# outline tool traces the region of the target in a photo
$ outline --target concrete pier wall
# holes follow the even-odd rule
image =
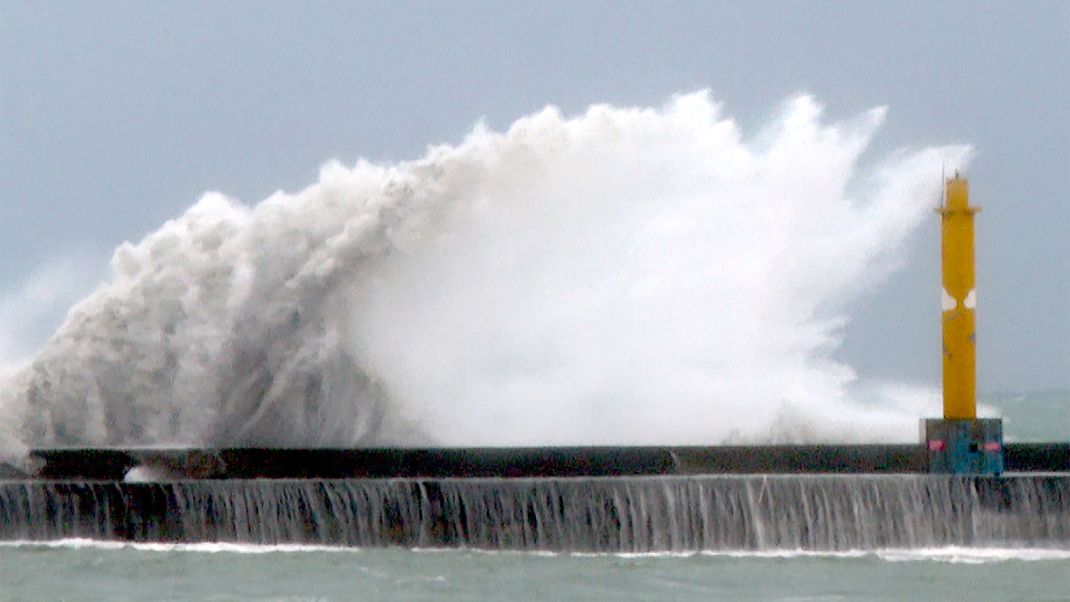
[[[85,449],[43,449],[32,452],[44,465],[38,478],[122,480],[129,470],[140,465],[173,478],[211,479],[292,478],[403,478],[550,477],[731,474],[886,473],[922,473],[928,470],[928,452],[922,445],[903,444],[897,445],[797,445],[686,447],[597,447],[370,449]],[[1005,463],[1007,472],[1070,472],[1070,443],[1020,443],[1005,446]]]
[[[138,483],[107,481],[0,481],[0,540],[37,541],[77,538],[111,541],[279,543],[351,546],[455,547],[566,552],[690,552],[706,550],[854,550],[958,546],[1070,548],[1070,477],[1039,476],[963,478],[938,475],[818,475],[647,476],[602,478],[197,480]]]

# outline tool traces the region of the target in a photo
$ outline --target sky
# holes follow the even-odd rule
[[[0,360],[0,364],[32,354],[61,322],[67,308],[107,275],[111,250],[126,240],[136,241],[188,207],[205,191],[217,190],[251,204],[278,190],[296,191],[313,182],[326,160],[401,160],[419,157],[430,144],[459,142],[479,119],[498,129],[551,103],[572,115],[593,103],[660,106],[673,94],[708,88],[747,132],[761,126],[787,98],[804,91],[818,97],[832,120],[887,105],[890,114],[866,157],[874,162],[899,148],[968,143],[978,152],[969,172],[973,202],[983,207],[977,223],[979,388],[985,392],[1070,388],[1070,121],[1070,2],[364,2],[108,2],[88,3],[0,1]],[[936,215],[910,241],[902,268],[883,285],[856,302],[840,356],[867,379],[939,383],[939,235]]]

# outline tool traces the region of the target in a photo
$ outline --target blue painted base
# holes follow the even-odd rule
[[[1000,475],[1004,469],[1002,419],[987,418],[985,419],[964,420],[924,419],[924,436],[929,459],[929,471],[933,473],[973,475]]]

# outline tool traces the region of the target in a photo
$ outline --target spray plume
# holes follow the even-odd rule
[[[518,121],[502,134],[478,125],[460,145],[433,147],[422,160],[395,164],[325,165],[316,184],[294,195],[279,193],[249,208],[214,192],[137,244],[124,244],[114,253],[112,277],[73,309],[48,345],[0,388],[0,409],[17,445],[106,445],[293,446],[404,444],[489,445],[911,439],[921,409],[894,399],[879,407],[851,400],[852,369],[834,359],[850,300],[881,282],[904,238],[927,216],[938,190],[940,165],[963,166],[970,149],[954,146],[899,153],[864,175],[856,165],[885,114],[878,108],[847,122],[826,124],[811,97],[794,98],[760,134],[748,140],[705,91],[675,97],[661,109],[623,109],[599,104],[570,119],[552,107]]]

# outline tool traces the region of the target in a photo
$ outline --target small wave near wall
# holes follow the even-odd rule
[[[142,240],[115,250],[111,277],[71,310],[65,323],[37,355],[0,386],[0,411],[16,445],[334,446],[419,444],[710,443],[730,441],[913,439],[920,409],[909,407],[866,408],[850,400],[851,368],[834,359],[850,299],[879,283],[895,263],[896,250],[936,202],[941,166],[962,166],[970,151],[965,146],[903,151],[861,174],[857,163],[885,115],[879,108],[843,122],[825,123],[813,98],[795,97],[758,133],[746,137],[707,92],[676,96],[660,109],[595,106],[572,118],[550,107],[497,132],[479,125],[458,145],[432,147],[420,160],[391,164],[326,165],[317,183],[294,195],[280,192],[250,207],[213,192]]]

